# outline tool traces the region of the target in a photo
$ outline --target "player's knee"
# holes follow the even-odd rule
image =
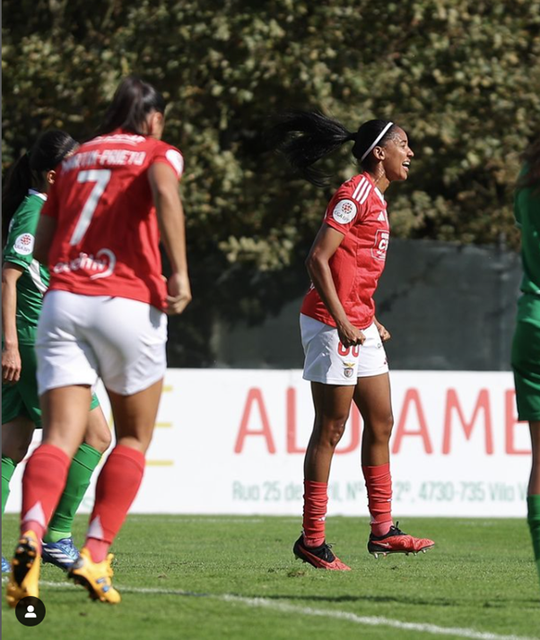
[[[322,421],[321,438],[322,444],[335,448],[340,441],[344,433],[348,415],[330,418],[327,418]]]
[[[372,429],[374,437],[381,442],[388,442],[390,438],[392,431],[394,423],[394,419],[391,413],[386,416],[377,420]]]
[[[104,453],[109,447],[112,441],[111,433],[109,429],[103,430],[97,433],[87,433],[85,437],[85,443],[92,447],[101,453]]]
[[[25,443],[11,443],[8,445],[3,444],[2,449],[2,455],[12,460],[18,465],[25,457],[28,451],[29,443],[23,442]]]

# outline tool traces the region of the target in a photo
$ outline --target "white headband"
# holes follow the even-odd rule
[[[377,144],[384,136],[389,129],[393,126],[393,122],[389,122],[383,129],[381,132],[371,145],[365,152],[360,159],[361,163],[374,148]]]

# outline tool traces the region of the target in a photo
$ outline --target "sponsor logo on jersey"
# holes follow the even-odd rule
[[[83,270],[90,274],[90,279],[96,279],[108,277],[113,274],[116,263],[116,256],[111,250],[104,248],[98,251],[95,256],[91,254],[90,255],[83,252],[79,253],[79,256],[68,262],[59,262],[53,268],[54,273],[60,274],[73,272]]]
[[[379,221],[386,222],[387,218],[386,219],[386,215],[384,211],[381,211],[378,216],[377,220]]]
[[[13,247],[14,251],[21,255],[29,255],[32,253],[34,246],[34,236],[28,233],[25,233],[18,236],[15,241]]]
[[[357,213],[357,208],[355,203],[351,200],[340,200],[334,208],[332,214],[334,220],[340,224],[348,224],[353,220]]]
[[[386,230],[382,230],[380,229],[376,232],[374,245],[371,251],[372,257],[378,260],[385,261],[389,240],[389,232]]]

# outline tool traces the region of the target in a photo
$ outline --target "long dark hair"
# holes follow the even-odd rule
[[[52,170],[72,151],[76,148],[78,143],[68,134],[61,130],[50,130],[41,134],[32,148],[21,156],[12,166],[8,173],[2,194],[2,245],[6,242],[10,223],[16,211],[28,193],[29,189],[33,188],[39,191],[46,191],[45,172]]]
[[[540,137],[532,142],[522,155],[522,160],[528,165],[528,172],[522,176],[518,182],[518,188],[537,187],[535,188],[540,189]]]
[[[98,129],[97,135],[103,135],[111,132],[119,128],[129,132],[141,135],[145,135],[144,124],[149,112],[156,111],[163,114],[166,106],[163,96],[151,85],[135,75],[130,75],[120,83],[106,112],[102,123]]]
[[[335,151],[346,142],[353,141],[352,155],[366,168],[371,164],[371,151],[365,154],[387,126],[385,134],[377,141],[377,146],[384,146],[395,133],[395,125],[389,126],[391,122],[383,120],[370,120],[361,125],[357,132],[351,132],[340,122],[319,112],[287,111],[276,117],[267,135],[267,140],[270,147],[278,150],[284,154],[290,164],[308,181],[318,186],[324,186],[327,182],[327,175],[312,167],[316,162]]]

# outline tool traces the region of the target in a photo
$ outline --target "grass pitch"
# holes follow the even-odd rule
[[[317,571],[293,558],[291,548],[300,531],[299,518],[257,517],[130,516],[115,543],[115,583],[124,601],[116,607],[90,601],[83,589],[65,581],[63,572],[46,564],[42,569],[41,597],[48,610],[43,624],[30,628],[23,627],[2,599],[2,637],[8,640],[98,640],[261,639],[290,639],[347,638],[421,640],[434,637],[497,640],[513,638],[540,638],[540,593],[527,526],[524,520],[421,519],[409,518],[400,523],[406,532],[435,539],[436,548],[418,556],[395,555],[376,560],[367,553],[368,520],[331,517],[327,523],[328,542],[335,542],[334,552],[354,570],[346,573]],[[17,520],[13,514],[3,517],[3,554],[10,558],[16,540]],[[74,536],[81,541],[87,518],[79,515]]]

